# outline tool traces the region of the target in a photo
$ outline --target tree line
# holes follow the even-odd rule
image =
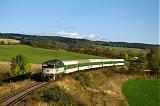
[[[156,46],[159,46],[157,45],[149,44],[139,43],[135,43],[119,42],[113,42],[109,41],[111,42],[101,41],[92,41],[84,39],[69,38],[57,36],[45,36],[29,35],[22,34],[10,33],[0,33],[0,38],[7,38],[20,40],[24,43],[30,44],[32,42],[37,41],[35,42],[40,42],[44,40],[48,40],[54,42],[64,43],[69,46],[72,47],[80,47],[78,46],[82,47],[98,45],[104,46],[117,47],[134,48],[146,49],[150,49]]]

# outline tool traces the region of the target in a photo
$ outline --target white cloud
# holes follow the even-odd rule
[[[81,38],[79,33],[75,32],[71,32],[59,31],[61,32],[57,32],[56,35],[65,37],[76,38]]]
[[[95,34],[83,34],[75,32],[69,32],[62,31],[55,33],[56,36],[60,36],[64,37],[75,38],[83,39],[94,40],[99,40],[95,38],[97,38]]]
[[[84,36],[85,39],[92,40],[99,40],[97,39],[96,39],[96,35],[94,34],[89,34],[86,36]]]
[[[82,33],[74,32],[70,32],[60,31],[58,32],[54,32],[50,33],[44,32],[36,33],[32,32],[28,33],[30,32],[27,33],[23,32],[15,32],[17,33],[24,34],[33,35],[48,36],[58,36],[72,38],[83,39],[87,39],[93,41],[97,41],[95,40],[102,41],[111,41],[109,39],[105,39],[107,38],[103,36],[102,38],[102,36],[98,36],[94,34]]]

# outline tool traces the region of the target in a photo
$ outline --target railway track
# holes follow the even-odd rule
[[[36,83],[21,89],[9,95],[2,98],[0,98],[0,106],[12,106],[16,104],[18,102],[24,98],[28,95],[40,88],[45,85],[49,83],[50,82],[40,82]]]

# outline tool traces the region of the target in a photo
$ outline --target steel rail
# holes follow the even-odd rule
[[[29,86],[23,88],[7,96],[0,99],[0,106],[13,106],[14,105],[28,95],[37,90],[43,86],[49,83],[50,82],[40,82],[33,84]]]

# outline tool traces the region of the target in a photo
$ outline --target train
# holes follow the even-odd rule
[[[61,76],[72,73],[79,71],[83,71],[96,68],[100,68],[110,66],[123,66],[124,64],[124,59],[90,59],[80,60],[76,60],[64,61],[56,59],[52,59],[54,60],[49,60],[45,62],[42,63],[42,78],[45,79],[50,79],[55,80],[60,76]]]

